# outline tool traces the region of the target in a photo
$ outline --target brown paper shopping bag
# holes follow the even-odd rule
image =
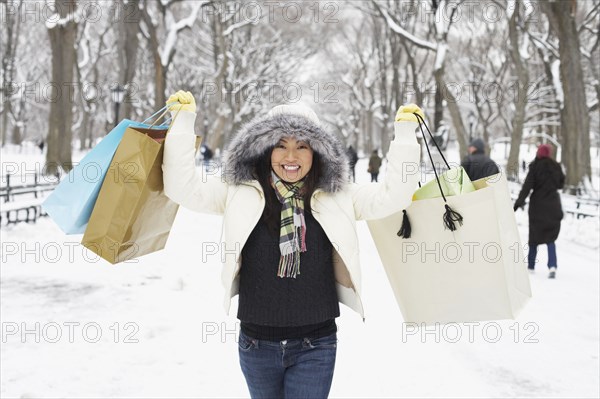
[[[113,264],[154,252],[164,248],[179,206],[164,194],[162,174],[162,162],[165,137],[168,129],[138,128],[127,128],[114,156],[96,202],[82,240],[83,245],[106,260]],[[201,137],[196,139],[196,150],[200,143]]]

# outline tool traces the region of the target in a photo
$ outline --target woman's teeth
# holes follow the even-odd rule
[[[283,166],[285,170],[294,171],[298,170],[301,167],[297,165],[292,166],[290,165],[285,165]]]

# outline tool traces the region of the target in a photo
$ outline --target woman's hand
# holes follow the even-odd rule
[[[196,112],[196,103],[194,98],[190,91],[184,91],[180,90],[170,96],[166,102],[169,111],[179,111]]]
[[[420,122],[414,114],[415,113],[419,114],[424,120],[424,114],[421,108],[415,104],[408,104],[400,107],[397,112],[395,120],[397,122],[403,121],[416,122]]]

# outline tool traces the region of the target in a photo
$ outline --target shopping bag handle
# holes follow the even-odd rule
[[[163,113],[148,127],[151,128],[155,127],[158,122],[166,115],[171,111],[167,108],[173,104],[167,104],[167,105],[145,121],[143,122],[145,122],[149,119],[150,119],[157,114],[161,112]],[[169,123],[171,126],[177,116],[181,110],[181,108],[179,108],[176,113],[174,117],[172,119],[170,118],[165,119],[165,121]]]
[[[161,116],[159,116],[157,120],[161,120],[159,119],[164,115],[164,112],[167,108],[166,104],[165,106],[157,111],[141,123],[146,123],[150,120],[152,119],[157,115],[161,113],[163,113]]]
[[[430,160],[440,192],[445,203],[447,202],[441,186],[440,180],[433,159],[423,128],[424,125],[428,132],[442,157],[447,167],[450,169],[449,165],[442,153],[433,136],[429,129],[425,123],[424,119],[419,114],[415,112],[413,113],[416,117],[418,121],[421,132],[424,138],[424,142],[427,150],[428,156]]]
[[[438,145],[433,135],[429,129],[421,115],[420,116],[417,112],[413,113],[417,118],[423,137],[425,137],[425,135],[423,131],[422,126],[425,126],[426,129],[432,139],[432,141],[436,147],[448,169],[450,169],[450,167],[445,157],[444,156],[442,151]],[[427,144],[427,140],[425,140],[425,142],[431,162],[432,162],[432,166],[434,166],[433,160],[430,153],[429,152],[429,148]]]
[[[415,112],[414,114],[416,118],[423,136],[428,155],[432,165],[439,190],[444,201],[444,205],[446,210],[443,216],[443,221],[446,228],[452,231],[457,229],[455,222],[459,222],[459,226],[463,224],[463,218],[461,214],[455,211],[448,205],[446,197],[443,192],[437,170],[434,163],[423,127],[425,127],[448,169],[451,169],[447,161],[437,143],[433,135],[426,124],[422,116]],[[411,224],[406,209],[401,212],[403,212],[401,227],[397,233],[398,236],[406,239],[411,237],[412,231]],[[421,187],[420,182],[419,183],[419,187]]]
[[[447,199],[443,192],[440,181],[430,149],[426,139],[424,140],[428,155],[432,165],[438,187],[445,204],[446,211],[443,217],[445,226],[452,231],[457,230],[454,222],[458,222],[461,226],[464,218],[457,212],[453,210],[447,203]],[[425,133],[423,129],[423,125],[425,127],[448,169],[450,169],[450,167],[435,139],[433,135],[427,126],[422,116],[415,112],[414,114],[419,122],[419,127],[424,138],[425,138]]]

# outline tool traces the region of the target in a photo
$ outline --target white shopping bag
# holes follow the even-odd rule
[[[497,174],[474,182],[476,191],[458,195],[414,201],[406,210],[412,230],[409,238],[403,238],[397,235],[403,219],[402,211],[384,219],[368,221],[369,227],[397,301],[405,321],[426,324],[514,319],[531,296],[531,292],[527,269],[506,180],[504,174]],[[454,231],[447,229],[442,221],[446,203],[463,217],[463,223]]]

